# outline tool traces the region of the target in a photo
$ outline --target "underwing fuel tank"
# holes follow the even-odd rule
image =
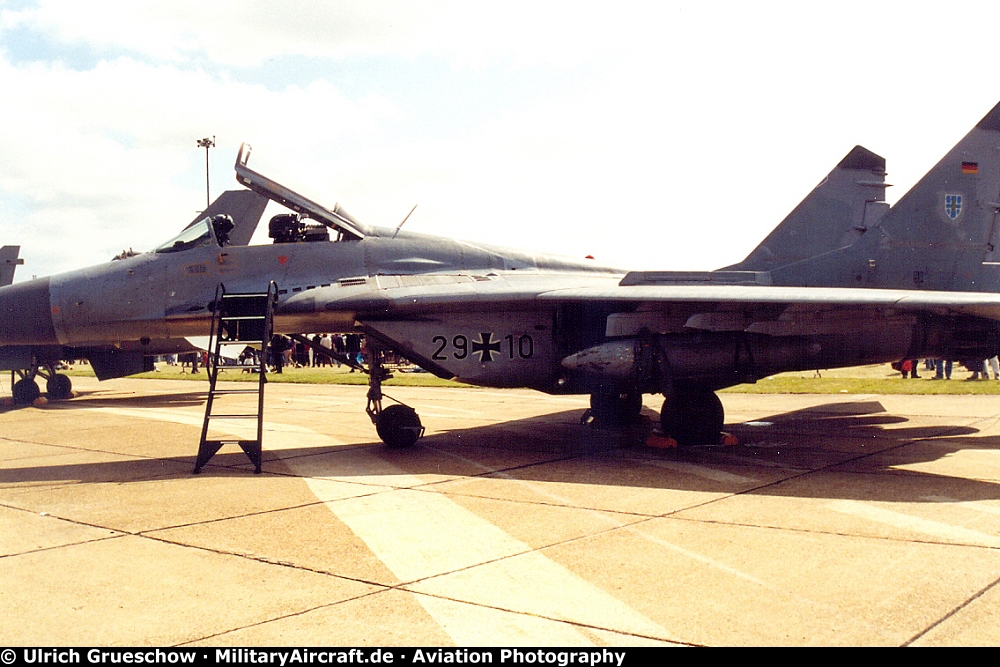
[[[622,380],[633,379],[637,373],[637,363],[639,356],[637,349],[639,342],[635,339],[627,339],[609,342],[577,352],[564,358],[561,363],[564,368],[570,371]]]
[[[571,354],[562,359],[561,364],[568,371],[603,380],[634,383],[644,387],[661,388],[671,381],[691,381],[719,388],[752,381],[780,372],[791,370],[833,368],[881,362],[898,358],[907,358],[916,338],[913,326],[906,324],[882,325],[880,329],[847,333],[800,336],[770,336],[745,333],[713,332],[680,335],[670,334],[653,336],[647,339],[627,338],[613,340]]]

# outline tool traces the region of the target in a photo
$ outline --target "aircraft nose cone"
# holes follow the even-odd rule
[[[58,344],[54,329],[50,302],[49,279],[45,278],[20,283],[0,288],[0,345],[35,345]]]

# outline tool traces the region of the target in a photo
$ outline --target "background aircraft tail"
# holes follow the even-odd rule
[[[1000,285],[1000,129],[1000,107],[999,103],[943,158],[872,227],[853,245],[772,270],[771,278],[774,285],[863,287],[963,291],[996,291]]]
[[[231,190],[224,192],[205,210],[194,219],[185,229],[208,217],[220,214],[226,214],[232,217],[235,225],[229,236],[229,245],[248,245],[269,200],[265,197],[250,190]]]
[[[743,261],[719,270],[756,271],[767,271],[850,245],[857,241],[866,230],[874,225],[889,208],[885,200],[885,159],[861,146],[855,146],[809,194]]]
[[[0,250],[0,286],[6,286],[12,284],[16,266],[23,264],[23,259],[18,258],[19,252],[19,246],[3,246]]]

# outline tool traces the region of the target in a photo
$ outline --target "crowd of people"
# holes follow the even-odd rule
[[[963,360],[959,362],[972,373],[966,380],[989,380],[992,374],[992,380],[1000,380],[1000,361],[996,355],[987,359]],[[933,359],[929,358],[924,360],[924,369],[928,372],[935,372],[929,379],[936,380],[950,380],[955,362],[950,359]],[[920,359],[907,359],[893,364],[893,368],[901,373],[903,378],[922,378],[918,371],[920,363]]]
[[[365,365],[367,351],[364,336],[360,334],[324,334],[310,335],[309,340],[315,345],[323,349],[333,351],[333,356],[324,354],[305,344],[288,336],[276,334],[271,338],[267,351],[266,368],[269,372],[281,373],[285,367],[300,368],[342,366],[342,360],[350,361],[351,373],[355,372],[355,367]],[[197,374],[209,364],[209,351],[202,350],[178,355],[165,355],[162,360],[172,366],[180,366],[182,373]],[[223,361],[223,365],[238,365],[248,371],[259,364],[260,350],[247,346],[236,360]]]
[[[301,341],[279,334],[273,336],[268,347],[268,358],[265,363],[273,372],[281,373],[285,366],[298,368],[311,367],[342,366],[340,359],[350,360],[351,372],[355,372],[354,365],[364,365],[365,339],[361,334],[324,334],[312,335],[309,339],[315,346],[333,352],[334,356],[324,354]],[[248,347],[247,353],[258,353]]]

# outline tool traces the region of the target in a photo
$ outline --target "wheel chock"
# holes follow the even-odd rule
[[[721,443],[724,446],[736,446],[740,444],[738,438],[734,435],[725,433],[722,434]]]
[[[35,407],[42,407],[48,404],[48,400],[45,396],[41,396],[33,400],[32,405]]]
[[[674,449],[678,447],[678,442],[674,439],[668,436],[654,433],[648,436],[645,441],[646,447],[661,449]]]

